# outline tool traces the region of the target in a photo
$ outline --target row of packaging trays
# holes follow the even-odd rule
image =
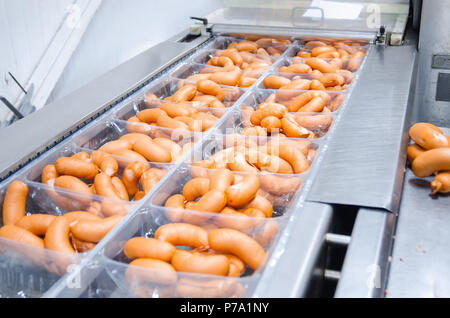
[[[127,119],[149,105],[145,103],[145,95],[151,92],[162,99],[176,92],[181,75],[188,71],[197,72],[199,68],[198,62],[210,49],[224,49],[233,38],[219,37],[197,52],[170,73],[151,83],[98,119],[91,123],[33,161],[0,184],[0,200],[2,204],[8,185],[14,180],[22,180],[29,188],[26,204],[26,212],[61,215],[68,211],[85,209],[87,203],[96,202],[112,206],[127,213],[125,218],[90,252],[68,255],[47,250],[39,251],[28,246],[0,238],[0,297],[39,297],[43,296],[62,297],[224,297],[242,297],[251,295],[265,267],[261,266],[255,271],[248,270],[241,278],[233,278],[184,273],[178,273],[176,280],[169,284],[158,284],[136,285],[127,280],[127,266],[122,248],[127,240],[135,236],[151,237],[159,226],[171,222],[164,207],[165,200],[173,194],[181,193],[182,187],[191,177],[192,163],[204,159],[221,149],[228,133],[239,133],[242,129],[242,106],[256,106],[275,91],[261,88],[263,76],[273,73],[275,68],[286,61],[288,56],[299,49],[298,41],[288,45],[281,56],[275,59],[272,67],[264,72],[259,80],[250,88],[223,87],[232,91],[227,108],[214,110],[220,119],[213,128],[203,133],[178,133],[175,138],[172,130],[160,127],[153,127],[160,133],[168,136],[181,145],[191,141],[195,143],[194,148],[177,163],[149,163],[154,167],[168,170],[167,174],[150,193],[140,201],[120,202],[95,195],[90,197],[40,183],[42,168],[48,164],[53,164],[57,158],[72,155],[81,151],[92,152],[108,141],[114,140],[127,133]],[[312,179],[312,174],[317,168],[315,163],[325,147],[327,140],[348,100],[348,92],[329,92],[333,95],[344,95],[344,102],[338,111],[327,115],[333,124],[317,132],[318,138],[308,141],[318,154],[307,172],[295,175],[270,174],[282,181],[301,180],[301,187],[274,199],[274,217],[251,225],[246,230],[250,236],[261,235],[270,229],[277,229],[277,235],[263,246],[268,251],[268,259],[276,257],[273,253],[277,238],[287,223],[303,204]],[[250,137],[259,144],[265,144],[270,137]],[[215,216],[211,215],[206,223],[215,225]],[[147,269],[135,269],[139,275],[146,275]],[[198,212],[188,211],[192,218],[200,217]],[[54,198],[66,197],[63,202]],[[127,163],[122,159],[121,169]],[[305,91],[292,91],[294,95]]]

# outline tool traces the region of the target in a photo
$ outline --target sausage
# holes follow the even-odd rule
[[[79,152],[75,154],[70,157],[72,158],[84,161],[89,161],[90,157],[88,153],[84,152]]]
[[[335,52],[337,51],[336,48],[329,46],[319,46],[314,48],[310,51],[312,57],[316,57],[319,55],[330,52]]]
[[[264,148],[258,148],[260,149],[252,148],[247,148],[245,155],[246,159],[249,163],[254,164],[261,170],[268,171],[275,173],[289,174],[293,173],[292,167],[289,163],[277,156],[273,156],[268,154],[264,152]]]
[[[287,90],[309,90],[311,85],[311,81],[307,79],[299,78],[298,79],[294,79],[288,84],[281,87],[280,88],[280,89]],[[291,94],[289,93],[284,93],[284,96],[288,96],[285,94]]]
[[[128,119],[126,124],[126,128],[127,132],[132,133],[150,134],[153,129],[154,128],[150,125],[146,123],[139,120],[138,117],[134,116]]]
[[[123,182],[126,188],[128,193],[130,196],[134,195],[138,190],[139,192],[139,181],[144,171],[148,170],[148,166],[146,163],[138,162],[133,162],[126,167],[123,172],[122,178],[122,182]]]
[[[344,85],[346,81],[345,82],[345,78],[341,75],[337,74],[328,74],[321,76],[318,80],[326,87],[336,86],[340,85]]]
[[[23,216],[17,223],[16,221],[16,226],[24,229],[36,235],[41,236],[45,234],[50,224],[54,220],[55,216],[50,214],[32,214],[34,215]]]
[[[77,252],[81,253],[85,253],[95,248],[96,244],[94,243],[87,242],[80,240],[72,235],[71,234],[70,239],[72,246]]]
[[[298,112],[320,112],[324,109],[325,105],[325,101],[320,97],[314,97],[314,98],[303,106],[298,109]]]
[[[70,229],[74,236],[81,240],[93,243],[97,243],[113,228],[123,219],[123,215],[115,215],[102,219],[97,220],[91,219],[81,218],[70,225]]]
[[[11,224],[7,224],[0,228],[0,237],[10,240],[15,241],[18,243],[32,246],[36,248],[44,248],[44,241],[36,235],[29,231],[20,227]]]
[[[210,190],[203,195],[198,201],[193,204],[191,210],[203,212],[219,212],[226,206],[227,202],[227,197],[223,191],[214,190]]]
[[[147,159],[138,153],[132,150],[124,149],[116,151],[111,154],[118,157],[116,158],[117,162],[120,167],[125,167],[132,162],[136,161],[146,163]]]
[[[248,174],[243,177],[241,182],[230,186],[225,190],[228,205],[234,207],[238,207],[243,205],[251,201],[255,196],[260,184],[257,176],[253,174]]]
[[[254,220],[249,217],[243,213],[237,211],[229,207],[225,207],[214,219],[214,221],[217,226],[221,228],[231,228],[246,233],[251,232],[255,224]]]
[[[230,170],[226,169],[220,169],[213,172],[210,177],[209,189],[214,190],[225,192],[228,187],[232,184],[234,180],[234,176],[232,172]]]
[[[279,72],[293,73],[302,74],[306,74],[312,72],[312,70],[310,66],[306,64],[300,63],[297,63],[293,64],[289,65],[291,66],[286,66],[280,67]]]
[[[305,60],[305,64],[309,65],[312,69],[316,69],[323,73],[335,73],[338,69],[337,65],[333,65],[322,59],[318,58],[310,57],[312,58],[308,58]]]
[[[298,125],[295,120],[289,117],[285,117],[281,119],[281,124],[283,131],[283,132],[287,137],[300,138],[307,138],[311,136],[311,132],[306,129]]]
[[[410,138],[417,144],[421,147],[427,150],[438,148],[449,147],[450,145],[449,141],[443,133],[437,126],[427,123],[417,123],[410,127],[409,134]]]
[[[77,200],[84,204],[89,205],[92,199],[93,191],[89,186],[79,179],[72,176],[64,175],[56,178],[54,182],[54,186],[57,187],[62,188],[67,190],[81,193],[84,196],[76,196],[76,198],[72,198],[72,200]],[[69,194],[63,194],[66,196]]]
[[[142,173],[140,180],[142,187],[144,195],[145,194],[149,193],[152,189],[160,180],[165,174],[168,171],[164,170],[165,173],[161,175],[155,171],[159,171],[159,169],[155,168],[150,168]]]
[[[118,169],[118,162],[109,154],[105,152],[101,151],[93,151],[90,157],[92,161],[92,163],[99,167],[101,171],[105,173],[109,176],[111,177],[115,175],[117,173]]]
[[[357,71],[360,65],[365,54],[363,51],[358,51],[353,54],[352,55],[348,63],[347,68],[349,70],[353,72]]]
[[[309,170],[309,163],[304,154],[297,148],[296,148],[281,144],[275,151],[276,153],[271,154],[276,155],[285,160],[292,166],[294,173],[299,174]],[[269,149],[272,151],[275,149]]]
[[[170,139],[166,138],[156,138],[152,140],[155,143],[166,150],[167,151],[171,154],[171,161],[174,162],[178,161],[182,156],[182,149],[180,145]]]
[[[92,180],[98,173],[98,167],[93,163],[68,157],[61,157],[56,160],[55,165],[56,170],[59,175],[66,175],[84,179],[88,180]]]
[[[120,200],[121,200],[121,198],[115,187],[113,183],[112,178],[104,173],[100,173],[95,177],[94,184],[96,192],[98,195],[113,199]]]
[[[232,70],[227,72],[217,72],[210,75],[209,80],[210,80],[217,83],[218,84],[232,86],[236,86],[241,76],[242,72],[238,67],[237,67]]]
[[[208,232],[202,228],[198,226],[190,224],[184,223],[171,223],[160,226],[156,231],[154,236],[156,239],[164,241],[170,243],[175,246],[190,246],[194,248],[202,248],[208,246]]]
[[[187,104],[181,103],[175,103],[165,102],[161,105],[160,109],[164,111],[171,117],[185,116],[189,116],[193,114],[196,110],[195,108]]]
[[[157,259],[163,261],[170,262],[176,250],[172,244],[159,240],[152,238],[138,237],[134,237],[126,242],[123,248],[123,251],[126,257],[130,259],[141,258],[148,258]]]
[[[441,193],[450,193],[450,171],[445,171],[447,172],[442,172],[436,175],[434,179],[430,184],[430,185],[432,189],[432,194]]]
[[[267,129],[259,126],[255,126],[257,127],[246,127],[242,130],[241,134],[243,135],[252,136],[257,136],[262,137],[260,136],[266,137],[267,135]]]
[[[28,194],[28,188],[22,181],[15,180],[9,185],[4,198],[3,205],[3,225],[13,225],[25,216],[26,203],[26,199]]]
[[[215,96],[218,100],[222,101],[224,98],[225,94],[221,87],[215,82],[211,80],[201,80],[196,83],[198,91],[199,91],[207,95],[211,95]]]
[[[160,116],[159,116],[157,121],[156,124],[158,126],[167,128],[172,129],[176,129],[184,131],[188,131],[188,126],[184,123],[178,120],[172,118],[165,114],[164,114]]]
[[[260,180],[261,188],[266,191],[279,196],[294,193],[301,185],[301,180],[295,177],[283,177],[275,175],[265,174],[260,174]]]
[[[151,109],[146,109],[139,112],[136,116],[141,122],[147,123],[149,124],[157,122],[160,116],[162,115],[166,115],[168,114],[164,111],[158,108],[149,108]]]
[[[256,195],[253,200],[252,200],[243,206],[242,208],[246,209],[251,208],[255,208],[263,212],[266,218],[268,218],[272,217],[273,211],[273,207],[270,201],[263,196],[256,194]]]
[[[177,275],[175,269],[169,263],[159,260],[147,258],[139,258],[132,261],[127,268],[125,273],[125,277],[127,281],[130,285],[135,285],[136,283],[147,282],[161,284],[174,284],[177,280]]]
[[[245,40],[240,42],[236,45],[236,49],[239,51],[243,51],[247,52],[254,53],[256,52],[258,48],[258,44],[254,43],[256,42],[245,41]]]
[[[133,198],[133,201],[138,201],[144,198],[146,194],[144,191],[140,191],[136,192]]]
[[[179,103],[179,102],[188,101],[193,100],[191,99],[195,96],[197,92],[197,88],[195,86],[191,85],[186,85],[175,92],[175,94],[173,96],[173,101]],[[160,108],[163,110],[165,110],[161,108],[163,107]]]
[[[64,253],[75,253],[75,251],[71,244],[69,236],[70,228],[69,223],[65,217],[61,216],[56,216],[49,226],[46,232],[44,240],[45,248],[49,249],[53,251]]]
[[[265,223],[261,232],[255,234],[254,239],[262,246],[264,246],[269,243],[273,241],[274,238],[278,232],[278,226],[277,222],[273,220],[270,220]]]
[[[136,142],[137,141],[141,139],[151,140],[151,136],[150,138],[148,135],[140,133],[129,133],[120,137],[119,140],[125,141],[129,143],[131,145],[130,149],[124,149],[126,148],[116,150],[110,153],[112,154],[119,153],[125,151],[131,151],[131,150]]]
[[[183,211],[185,207],[185,200],[184,196],[180,194],[177,194],[170,197],[166,200],[165,207],[166,207],[165,212],[166,216],[170,221],[175,222],[180,222],[183,218],[184,211]]]
[[[289,79],[281,76],[272,75],[267,77],[263,80],[263,83],[266,88],[279,89],[284,86],[288,85],[292,82]]]
[[[167,163],[171,161],[172,159],[170,152],[156,143],[150,139],[138,139],[133,146],[133,150],[137,152],[143,156],[149,161],[154,162],[160,162]]]
[[[119,198],[124,201],[129,201],[129,197],[127,189],[123,182],[122,182],[120,178],[116,177],[112,177],[111,180],[112,183],[114,187],[114,189]]]
[[[407,158],[409,163],[412,163],[416,157],[425,152],[427,150],[425,150],[416,144],[411,144],[413,145],[409,145],[407,149]]]
[[[256,173],[260,171],[253,165],[248,163],[246,159],[244,154],[238,153],[234,156],[234,160],[228,163],[228,167],[233,171]]]
[[[225,276],[228,274],[230,263],[229,259],[226,256],[222,255],[207,254],[203,253],[190,252],[182,250],[177,250],[173,256],[171,263],[175,270],[181,272],[196,273],[214,275]]]
[[[318,80],[312,80],[311,82],[310,89],[313,90],[317,90],[322,91],[328,89]]]
[[[231,229],[216,229],[208,233],[208,241],[211,249],[220,252],[233,254],[243,261],[253,269],[256,270],[262,265],[266,258],[266,253],[260,244],[249,236],[239,231]]]
[[[280,104],[274,103],[263,103],[259,105],[257,110],[251,114],[250,120],[253,125],[260,125],[261,121],[262,120],[266,117],[271,116],[281,119],[287,112],[287,110],[285,106]]]
[[[228,49],[226,50],[225,50],[220,53],[221,55],[222,56],[230,58],[233,62],[234,64],[239,66],[242,65],[243,61],[243,59],[241,55],[237,52],[237,50]]]
[[[437,148],[435,149],[429,150],[417,156],[412,163],[412,170],[417,177],[427,177],[435,172],[440,171],[450,170],[450,148]]]
[[[130,141],[118,139],[120,140],[116,140],[105,143],[102,147],[101,146],[98,150],[108,153],[112,153],[118,150],[123,149],[127,149],[131,150],[132,146],[133,145],[129,142]]]
[[[297,113],[293,115],[293,116],[297,124],[306,129],[314,131],[321,131],[327,132],[333,121],[333,120],[332,116],[324,115],[307,115],[299,113]]]
[[[73,211],[65,214],[63,216],[67,221],[69,224],[70,225],[74,222],[79,220],[82,219],[87,219],[98,220],[102,218],[92,213],[83,211]]]
[[[182,194],[187,201],[194,201],[198,198],[206,194],[210,189],[210,180],[207,178],[195,178],[190,180],[184,185]]]

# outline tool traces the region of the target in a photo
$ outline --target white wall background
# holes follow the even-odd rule
[[[67,7],[75,0],[0,0],[0,94],[9,99],[12,103],[16,103],[20,90],[7,73],[10,72],[24,85],[27,83],[33,71],[67,14]],[[0,119],[4,118],[9,112],[1,103],[0,108]]]
[[[64,96],[132,57],[153,46],[188,28],[192,21],[189,16],[204,16],[222,6],[221,0],[103,0],[101,7],[92,21],[72,58],[54,90],[48,103]]]
[[[48,103],[62,97],[143,51],[167,39],[189,27],[192,23],[189,16],[204,16],[222,6],[222,0],[102,0],[100,7],[89,25],[47,102]],[[9,70],[24,86],[28,83],[34,71],[58,33],[65,25],[72,4],[97,0],[0,0],[0,95],[7,97],[12,103],[17,105],[20,98],[20,89],[7,74]],[[0,122],[11,115],[10,111],[0,103]],[[41,83],[34,83],[37,87]]]

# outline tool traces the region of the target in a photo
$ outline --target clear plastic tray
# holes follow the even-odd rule
[[[274,88],[269,88],[265,86],[264,81],[267,77],[272,76],[278,76],[286,78],[290,80],[301,79],[303,79],[311,81],[316,80],[320,77],[327,75],[341,75],[346,81],[347,82],[343,85],[348,85],[348,87],[342,90],[337,91],[329,89],[323,90],[320,91],[330,92],[334,92],[347,93],[351,86],[352,86],[354,82],[354,78],[350,78],[349,76],[340,74],[326,74],[326,73],[319,76],[318,76],[311,74],[298,74],[278,72],[271,72],[264,75],[264,78],[260,83],[257,88],[262,89],[272,89]],[[282,90],[277,90],[280,91]]]
[[[228,149],[231,151],[227,160],[233,164],[233,159],[236,152],[232,152],[235,146],[242,148],[245,147],[245,156],[250,160],[250,164],[255,165],[257,161],[256,153],[249,151],[249,147],[258,149],[264,153],[268,152],[275,156],[279,156],[279,146],[286,145],[290,146],[297,145],[308,162],[309,168],[299,173],[295,173],[295,169],[291,174],[296,174],[304,180],[307,178],[310,170],[315,164],[315,160],[321,146],[321,141],[291,138],[261,137],[248,136],[236,133],[229,133],[231,134],[209,136],[205,138],[201,149],[196,149],[187,159],[192,164],[205,160],[211,159],[211,156],[216,155],[220,152]],[[270,166],[266,170],[276,171],[281,167],[276,167],[274,163],[274,167]],[[228,164],[226,168],[231,168]],[[206,175],[210,172],[202,173]]]
[[[276,57],[264,55],[258,55],[245,52],[241,52],[241,56],[243,57],[243,61],[247,63],[253,63],[251,62],[255,60],[260,60],[261,62],[265,62],[271,65],[275,63],[279,57]],[[201,52],[194,57],[193,57],[192,61],[197,64],[199,64],[206,65],[209,60],[214,57],[219,56],[220,56],[221,51],[219,50],[207,50]]]
[[[0,293],[1,297],[13,298],[34,297],[40,297],[59,281],[63,280],[63,276],[74,271],[81,261],[96,252],[92,250],[88,252],[74,254],[57,252],[47,249],[27,245],[5,238],[0,238],[0,258],[1,262],[0,271]],[[64,215],[67,211],[66,206],[57,205],[50,198],[49,191],[54,190],[47,186],[23,181],[28,188],[28,192],[25,209],[25,215],[43,214],[59,216]],[[67,204],[86,198],[67,191],[60,191],[55,188],[54,193],[65,198]],[[6,182],[1,185],[0,192],[0,200],[2,209],[1,218],[1,224],[3,227],[3,204],[6,192],[11,182]]]
[[[259,43],[255,41],[252,41],[248,39],[238,39],[231,37],[218,37],[210,46],[211,48],[220,50],[224,50],[228,48],[230,44],[234,43],[238,43],[244,41],[249,41],[254,42],[258,44],[258,48],[264,48],[270,56],[279,56],[283,54],[289,47],[292,43],[287,44],[273,43]],[[272,49],[276,49],[273,52]]]
[[[102,260],[105,264],[105,271],[93,283],[95,292],[103,297],[144,297],[165,298],[163,297],[208,298],[219,297],[224,298],[249,296],[256,285],[261,273],[264,269],[265,262],[255,271],[247,266],[243,276],[236,278],[224,276],[179,272],[170,280],[161,281],[161,272],[154,270],[127,265],[130,261],[123,253],[123,246],[131,237],[153,237],[156,231],[160,226],[171,223],[164,214],[153,209],[148,209],[137,215],[124,226],[121,231],[117,231],[105,247]],[[268,254],[266,260],[270,257],[271,249],[276,237],[272,237],[271,241],[265,244],[264,248]],[[277,228],[278,224],[272,220],[260,224],[261,227],[269,226]],[[246,233],[258,241],[258,236],[257,232]]]
[[[220,67],[193,63],[191,64],[186,64],[181,66],[170,75],[175,78],[189,81],[190,76],[200,74],[211,74],[217,72],[219,72],[223,69]],[[244,70],[241,76],[257,79],[264,73],[264,71],[260,71]],[[247,86],[243,86],[239,82],[235,85],[244,89],[253,85]],[[194,79],[191,83],[195,83]]]

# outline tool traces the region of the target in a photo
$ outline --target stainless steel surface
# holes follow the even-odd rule
[[[449,240],[450,216],[450,195],[431,196],[429,183],[434,177],[429,177],[425,179],[415,177],[408,167],[406,174],[392,257],[392,261],[387,288],[387,297],[450,297],[450,277],[447,272],[450,267]],[[450,129],[446,129],[448,134]]]
[[[143,83],[176,60],[187,54],[200,44],[208,39],[208,36],[204,35],[189,43],[181,43],[169,40],[158,45],[133,58],[64,98],[53,103],[0,131],[0,145],[3,149],[0,155],[0,179],[38,154],[54,144],[72,131],[78,129],[79,125],[89,121],[98,113],[105,109],[123,96],[137,88]]]
[[[303,297],[307,291],[308,285],[312,277],[318,259],[322,250],[325,240],[325,236],[330,226],[333,208],[329,205],[310,202],[306,202],[304,207],[299,212],[295,222],[291,222],[285,231],[290,231],[289,244],[286,245],[284,250],[277,250],[273,256],[277,259],[276,271],[265,271],[255,292],[253,297]]]
[[[351,236],[344,235],[332,233],[327,233],[325,237],[325,240],[327,244],[340,245],[344,246],[348,246],[350,244],[351,240]]]
[[[340,278],[335,295],[338,298],[345,298],[382,297],[384,294],[389,266],[389,259],[395,226],[396,216],[384,210],[374,209],[360,208],[354,225],[350,244],[347,251]]]
[[[446,101],[437,101],[436,96],[438,77],[438,73],[450,73],[449,69],[432,69],[432,59],[434,54],[450,54],[450,23],[449,25],[450,0],[442,0],[440,1],[423,1],[422,9],[419,44],[419,67],[418,72],[419,76],[417,86],[418,98],[415,107],[416,111],[414,121],[423,121],[430,122],[439,126],[450,126],[450,102]],[[446,90],[450,90],[449,86]]]
[[[410,104],[414,101],[409,91],[414,82],[416,50],[414,46],[374,48],[367,58],[364,69],[355,85],[349,102],[338,125],[308,199],[314,201],[327,203],[346,204],[368,207],[381,208],[394,212],[398,211],[405,162],[406,158],[407,130],[409,123]]]

